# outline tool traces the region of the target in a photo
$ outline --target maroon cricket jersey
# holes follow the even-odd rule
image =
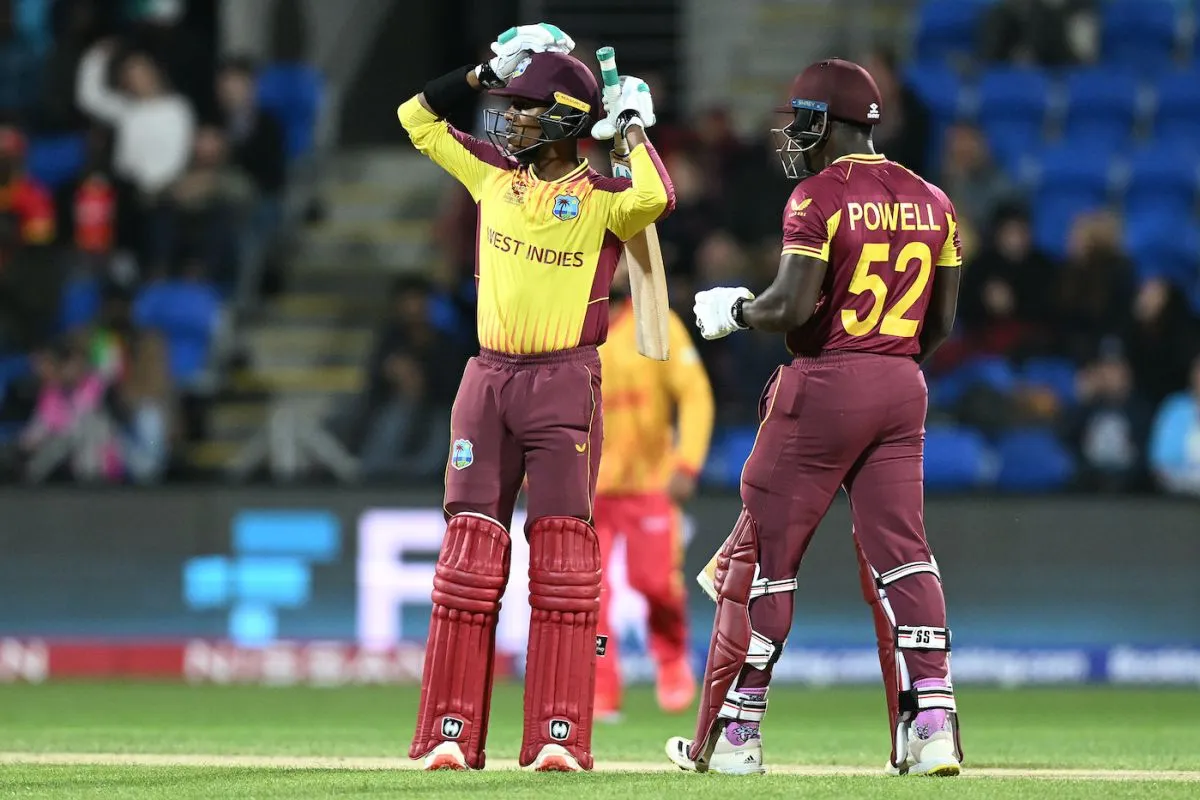
[[[907,169],[878,155],[852,155],[840,158],[823,171],[797,185],[783,213],[783,254],[798,254],[829,262],[815,314],[806,324],[787,333],[787,347],[795,355],[814,355],[824,350],[846,350],[905,356],[919,353],[919,340],[938,267],[961,267],[962,259],[954,207],[942,190]]]

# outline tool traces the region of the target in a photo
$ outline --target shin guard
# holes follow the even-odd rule
[[[592,768],[591,739],[597,645],[597,625],[601,584],[600,544],[590,524],[573,517],[549,517],[536,520],[529,529],[530,562],[529,583],[531,614],[525,675],[524,732],[519,762],[521,766],[530,766],[545,745],[558,745],[566,749],[584,770]]]
[[[459,745],[468,768],[483,769],[493,675],[496,624],[510,566],[510,537],[501,524],[487,517],[470,512],[451,517],[436,566],[432,599],[434,604],[422,676],[422,690],[416,729],[409,753],[410,758],[421,758],[443,742],[452,741]]]
[[[903,565],[880,575],[869,563],[856,541],[863,597],[871,608],[875,626],[880,662],[888,708],[892,745],[890,767],[901,772],[907,771],[909,730],[918,713],[925,709],[943,708],[952,721],[956,755],[961,764],[963,759],[955,701],[949,675],[944,688],[914,688],[904,656],[904,650],[945,650],[949,659],[951,636],[948,628],[898,626],[887,595],[887,585],[915,574],[931,573],[940,578],[936,564],[931,562],[916,562]]]
[[[707,771],[708,764],[722,727],[720,719],[756,722],[762,721],[766,708],[765,699],[736,691],[735,684],[744,666],[762,669],[770,667],[779,657],[783,645],[758,634],[752,629],[749,610],[751,600],[762,595],[780,592],[795,592],[796,579],[772,581],[758,578],[758,527],[750,512],[743,508],[732,532],[717,555],[713,581],[717,604],[697,716],[697,727],[688,755],[700,772]]]

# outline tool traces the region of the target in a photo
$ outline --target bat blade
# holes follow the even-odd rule
[[[652,360],[665,361],[669,360],[669,302],[664,265],[656,227],[652,224],[625,242],[622,257],[628,272],[636,332],[636,344],[639,354]],[[628,160],[614,153],[612,159],[614,175],[629,175]]]

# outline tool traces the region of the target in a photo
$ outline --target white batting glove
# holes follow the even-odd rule
[[[734,303],[739,299],[751,300],[755,297],[749,290],[743,287],[732,288],[726,287],[718,287],[696,293],[695,297],[694,312],[697,326],[704,339],[709,340],[720,339],[738,330],[746,329],[734,320],[733,311]]]
[[[551,52],[570,53],[575,44],[572,38],[558,27],[548,23],[537,23],[508,29],[497,37],[490,47],[495,56],[488,61],[488,65],[499,81],[507,83],[521,62],[532,53]]]
[[[593,127],[592,136],[597,139],[609,139],[616,135],[624,136],[626,129],[632,125],[638,125],[646,129],[654,125],[656,120],[653,105],[653,100],[648,85],[641,79],[634,76],[623,75],[619,79],[618,93],[612,93],[606,89],[604,93],[604,109],[607,116]]]

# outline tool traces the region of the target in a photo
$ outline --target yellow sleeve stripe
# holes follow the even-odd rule
[[[947,224],[947,236],[941,252],[936,263],[937,267],[960,267],[962,263],[960,249],[954,244],[957,237],[957,223],[953,216],[947,212],[946,216]]]
[[[819,260],[828,260],[828,244],[820,248],[815,248],[803,246],[787,246],[782,249],[782,254],[787,255],[792,254],[805,256],[815,258]]]

